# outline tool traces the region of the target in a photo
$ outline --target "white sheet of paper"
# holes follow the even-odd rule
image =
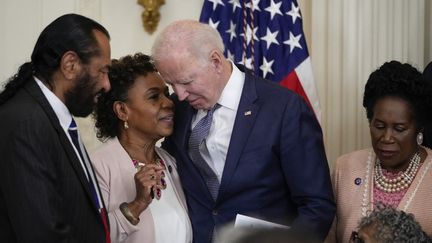
[[[289,229],[290,227],[288,226],[275,223],[255,218],[240,214],[236,215],[235,223],[235,227],[255,228],[276,228]]]

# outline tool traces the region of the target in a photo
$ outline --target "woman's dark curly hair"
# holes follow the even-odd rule
[[[378,205],[369,215],[361,219],[358,228],[363,229],[370,226],[373,227],[373,236],[378,242],[385,243],[421,243],[432,242],[431,238],[423,231],[419,223],[415,220],[414,215],[400,210],[397,210],[389,206]]]
[[[141,53],[137,53],[135,54],[122,57],[118,60],[114,59],[112,61],[112,65],[109,72],[109,77],[111,86],[111,90],[99,97],[93,116],[95,120],[95,124],[97,131],[97,136],[99,140],[104,141],[109,138],[112,138],[118,136],[120,132],[120,121],[114,112],[113,105],[115,101],[120,101],[125,102],[128,98],[128,91],[134,84],[138,76],[145,76],[149,73],[158,72],[149,56]]]
[[[417,129],[421,129],[427,124],[431,122],[431,117],[432,103],[431,101],[432,91],[430,83],[421,78],[421,73],[415,68],[409,64],[403,64],[397,61],[391,61],[385,63],[377,70],[371,73],[366,84],[363,101],[363,106],[366,110],[367,117],[370,123],[373,116],[373,109],[378,100],[387,97],[398,97],[407,101],[413,109],[413,117],[417,127]]]

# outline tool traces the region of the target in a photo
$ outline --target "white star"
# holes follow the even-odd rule
[[[246,34],[247,45],[248,43],[248,46],[250,42],[252,38],[253,38],[253,39],[258,41],[258,39],[256,35],[256,33],[258,29],[258,27],[256,27],[252,30],[250,26],[251,25],[247,25],[246,33],[241,34],[241,36],[245,36],[245,34]]]
[[[295,47],[297,47],[301,49],[302,49],[302,47],[299,42],[302,35],[300,34],[296,36],[293,35],[292,32],[289,32],[290,36],[288,40],[284,41],[284,44],[286,44],[290,46],[290,53],[292,52]]]
[[[271,5],[268,7],[264,9],[269,12],[271,15],[271,21],[276,14],[282,15],[282,12],[280,11],[280,7],[282,3],[282,1],[278,3],[276,3],[272,0],[271,1]]]
[[[233,6],[233,8],[232,12],[234,13],[237,7],[241,9],[241,4],[240,6],[239,0],[229,0],[229,4],[230,2]]]
[[[252,58],[251,57],[249,58],[245,57],[245,55],[243,55],[242,60],[241,60],[237,63],[242,64],[247,68],[251,70],[253,70],[252,62]]]
[[[234,62],[235,58],[234,54],[231,54],[230,50],[228,50],[227,53],[227,58]]]
[[[233,38],[237,37],[236,34],[236,30],[235,32],[236,26],[237,25],[232,22],[234,21],[230,21],[230,28],[225,32],[230,34],[230,40],[231,42]]]
[[[267,49],[269,48],[272,43],[279,45],[279,43],[276,39],[277,36],[279,31],[276,31],[272,33],[268,27],[267,29],[266,36],[265,36],[260,39],[266,41],[267,45]]]
[[[269,73],[274,74],[274,73],[271,67],[273,64],[274,60],[272,60],[269,62],[267,61],[265,57],[263,59],[263,63],[260,67],[260,69],[261,69],[263,73],[263,77],[265,78],[268,72]]]
[[[218,24],[219,26],[220,21],[218,21],[215,23],[213,22],[211,18],[210,17],[209,22],[208,24],[213,28],[217,30]]]
[[[213,3],[213,11],[214,11],[219,3],[221,5],[224,6],[224,2],[223,4],[222,0],[210,0],[208,1]]]
[[[253,10],[253,11],[258,10],[256,11],[261,11],[258,5],[259,5],[260,0],[252,0]],[[244,5],[248,8],[251,8],[251,3],[249,2]]]
[[[300,10],[299,6],[296,7],[294,3],[292,2],[291,6],[291,10],[285,14],[291,15],[290,16],[292,17],[293,23],[294,24],[297,18],[301,19]]]

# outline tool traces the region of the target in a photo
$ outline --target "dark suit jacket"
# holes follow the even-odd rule
[[[424,140],[423,145],[427,147],[432,148],[432,124],[426,124],[424,134]],[[431,85],[432,85],[432,62],[430,62],[426,67],[423,72],[422,76],[423,76],[422,78]]]
[[[323,144],[321,128],[311,110],[301,98],[289,90],[269,81],[264,80],[246,72],[245,82],[235,121],[218,196],[216,203],[212,198],[200,173],[188,156],[188,140],[190,133],[191,119],[196,111],[185,102],[179,102],[176,96],[172,97],[176,106],[174,132],[162,145],[177,159],[179,173],[187,199],[194,233],[194,241],[199,243],[210,242],[213,228],[233,221],[238,213],[292,226],[294,228],[308,230],[310,234],[314,234],[321,240],[325,238],[333,220],[335,208],[328,166]],[[244,115],[249,110],[251,115]]]
[[[105,242],[105,235],[102,221],[91,195],[88,183],[81,165],[71,145],[54,112],[37,84],[34,80],[30,80],[17,94],[0,107],[0,231],[0,242],[39,242],[48,243],[67,242],[88,243]]]

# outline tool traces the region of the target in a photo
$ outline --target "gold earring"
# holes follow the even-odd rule
[[[129,128],[128,123],[127,121],[124,121],[124,129],[128,129]]]

